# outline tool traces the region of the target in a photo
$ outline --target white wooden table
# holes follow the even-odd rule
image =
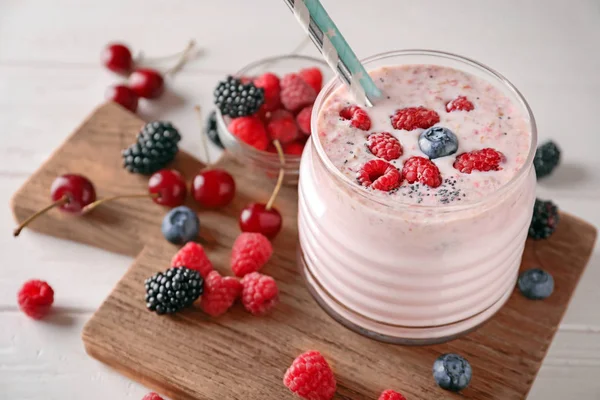
[[[0,400],[47,399],[139,399],[148,391],[86,356],[79,336],[82,327],[129,265],[132,259],[25,231],[17,241],[11,234],[14,223],[8,206],[11,195],[96,104],[102,103],[105,86],[120,80],[99,65],[99,51],[110,40],[122,40],[150,56],[172,54],[182,49],[190,38],[196,39],[205,53],[168,83],[169,91],[160,101],[142,104],[140,114],[147,119],[172,119],[184,134],[183,148],[201,157],[201,141],[193,105],[199,103],[208,111],[215,83],[226,74],[259,57],[291,52],[317,54],[281,0],[128,0],[85,1],[81,0],[1,0],[0,5],[0,204],[0,252]],[[529,101],[536,115],[541,139],[554,138],[564,150],[563,164],[555,175],[539,184],[539,196],[555,200],[562,208],[600,226],[600,125],[596,120],[600,111],[600,6],[597,0],[412,1],[384,0],[365,1],[323,0],[324,4],[360,57],[398,48],[433,48],[459,53],[493,66],[513,81]],[[536,381],[529,399],[600,399],[600,290],[600,249],[597,249]],[[55,313],[45,322],[33,322],[17,310],[16,293],[22,283],[31,277],[49,281],[56,291]]]

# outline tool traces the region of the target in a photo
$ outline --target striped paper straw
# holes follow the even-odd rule
[[[326,61],[336,74],[349,88],[357,102],[370,106],[380,97],[381,93],[340,32],[323,7],[319,0],[284,0],[293,12],[323,56]]]

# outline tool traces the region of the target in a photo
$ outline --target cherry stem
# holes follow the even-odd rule
[[[90,212],[101,204],[115,200],[123,199],[136,198],[143,198],[147,197],[152,198],[158,198],[160,193],[145,193],[143,194],[136,194],[120,195],[104,198],[91,203],[82,208],[81,214],[86,214]]]
[[[13,232],[13,236],[15,237],[19,236],[20,232],[28,225],[39,216],[56,207],[58,207],[68,203],[70,198],[66,194],[58,200],[52,203],[40,210],[36,212],[29,217],[18,226]]]
[[[203,125],[202,117],[201,108],[198,104],[194,108],[197,113],[201,128],[202,133],[201,136],[202,144],[205,157],[205,168],[209,167],[211,164],[210,159],[210,155],[208,149],[208,143],[206,139],[207,132],[204,129],[202,123]]]
[[[283,151],[280,143],[278,140],[274,140],[273,143],[277,151],[279,158],[281,166],[278,177],[276,185],[268,202],[267,203],[266,207],[265,207],[267,211],[271,209],[276,198],[281,188],[283,181],[285,173],[284,169],[285,165],[285,159]]]
[[[190,40],[187,46],[183,51],[180,56],[176,64],[165,72],[165,75],[173,75],[179,71],[188,60],[188,57],[190,53],[195,46],[195,42],[194,40]]]

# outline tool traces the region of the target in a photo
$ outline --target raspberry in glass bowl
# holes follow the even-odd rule
[[[233,79],[239,79],[242,84],[252,83],[263,90],[260,108],[256,111],[253,103],[260,95],[247,100],[247,105],[242,113],[246,113],[251,110],[252,114],[234,118],[224,114],[217,106],[216,115],[218,136],[225,149],[234,155],[241,163],[262,172],[272,179],[277,178],[281,164],[273,140],[279,140],[285,155],[285,169],[284,185],[296,185],[298,180],[300,161],[303,149],[311,134],[310,121],[312,106],[323,83],[331,78],[332,74],[324,61],[313,57],[298,55],[283,55],[259,60],[244,67],[234,75]]]

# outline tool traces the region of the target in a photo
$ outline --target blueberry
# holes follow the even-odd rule
[[[443,354],[434,361],[433,368],[433,376],[437,384],[442,388],[446,390],[457,392],[464,389],[469,385],[472,375],[472,369],[469,362],[462,357],[456,354]]]
[[[518,287],[522,294],[526,297],[533,300],[538,300],[547,298],[552,294],[554,287],[554,279],[548,272],[535,268],[526,271],[521,274],[518,280]]]
[[[185,206],[179,206],[169,211],[165,216],[162,223],[161,229],[164,236],[168,241],[174,244],[184,244],[197,238],[199,233],[200,223],[198,217],[194,211]]]
[[[458,140],[455,134],[450,130],[446,128],[438,126],[434,126],[422,132],[419,138],[418,143],[421,151],[431,159],[447,156],[456,153],[458,146]]]

